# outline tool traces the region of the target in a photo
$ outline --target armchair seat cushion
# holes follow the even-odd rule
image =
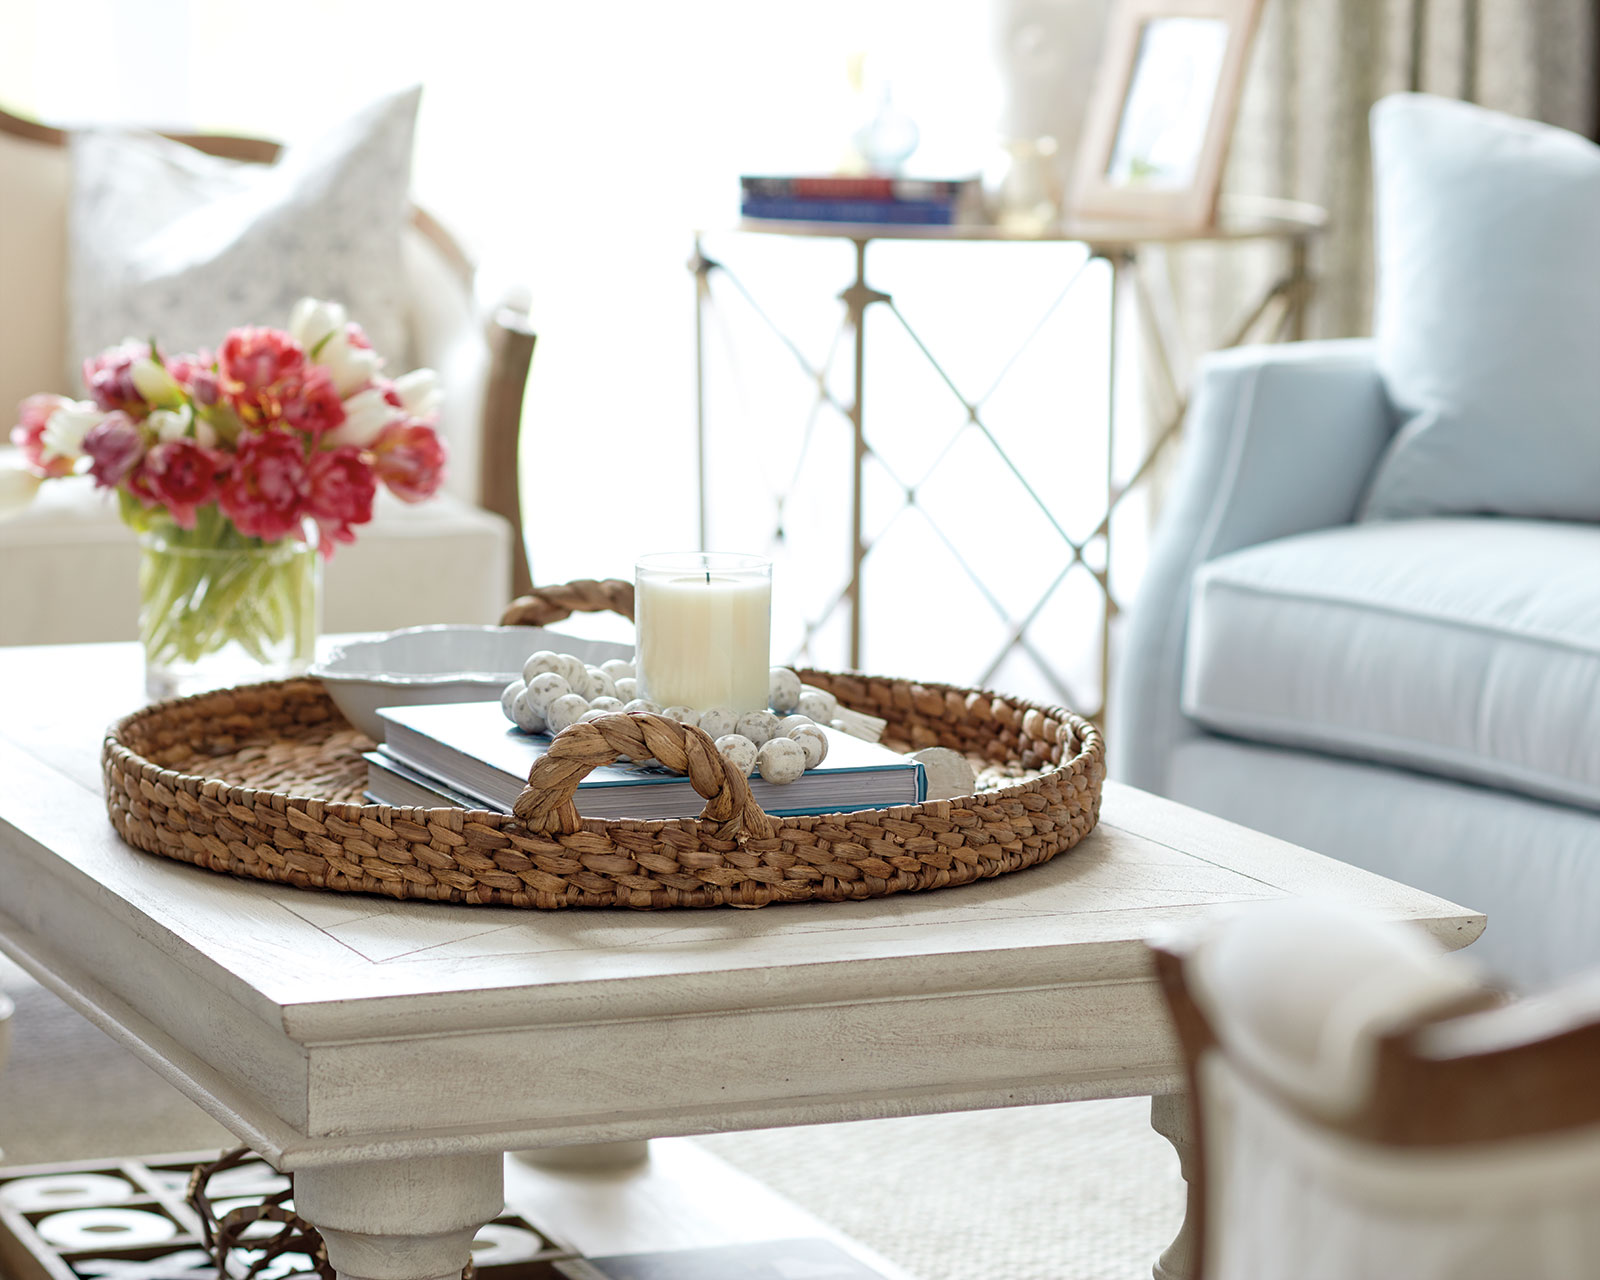
[[[381,492],[373,521],[359,529],[356,544],[340,547],[325,569],[323,630],[329,633],[387,630],[430,623],[495,623],[504,609],[510,576],[508,527],[504,519],[444,494],[410,508]],[[136,640],[137,636],[139,547],[136,536],[118,519],[114,504],[84,476],[46,483],[31,507],[0,524],[0,645]]]
[[[1371,759],[1600,810],[1600,525],[1486,518],[1447,518],[1342,527],[1283,539],[1222,556],[1202,567],[1194,579],[1182,695],[1184,713],[1215,731],[1251,740]]]

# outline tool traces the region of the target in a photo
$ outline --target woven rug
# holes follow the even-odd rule
[[[1173,1150],[1148,1127],[1148,1100],[1132,1099],[711,1136],[699,1140],[706,1148],[923,1280],[1147,1280],[1152,1262],[1181,1222],[1183,1190]],[[136,1059],[17,970],[0,960],[0,988],[16,1001],[10,1060],[0,1072],[0,1143],[7,1165],[234,1145],[230,1135]]]

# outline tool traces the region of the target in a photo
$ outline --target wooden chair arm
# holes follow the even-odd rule
[[[532,584],[521,511],[519,475],[519,448],[524,398],[536,337],[524,312],[508,306],[499,308],[490,320],[488,339],[490,362],[484,402],[478,491],[480,506],[509,520],[513,531],[511,596],[520,596],[531,590]]]

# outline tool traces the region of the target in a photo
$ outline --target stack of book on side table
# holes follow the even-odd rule
[[[770,176],[748,175],[741,177],[741,214],[745,219],[887,224],[955,225],[982,222],[982,194],[979,179],[908,178],[882,175],[845,176]]]
[[[507,723],[498,701],[381,708],[386,738],[376,751],[367,753],[366,798],[380,804],[420,807],[454,806],[510,813],[534,763],[550,747],[550,736],[527,734]],[[926,774],[921,762],[833,729],[826,729],[830,746],[823,764],[786,785],[775,785],[754,774],[749,780],[754,799],[773,816],[831,813],[921,803],[927,796]],[[581,781],[575,801],[582,816],[606,820],[698,817],[705,803],[686,778],[654,765],[619,763],[594,769]]]

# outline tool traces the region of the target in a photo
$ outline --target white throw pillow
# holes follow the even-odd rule
[[[1371,518],[1486,513],[1600,521],[1600,147],[1573,133],[1446,99],[1400,94],[1377,103],[1372,114],[1378,269],[1377,338],[1379,367],[1402,423],[1374,478],[1364,513]]]
[[[216,346],[229,328],[241,325],[285,326],[294,302],[305,294],[341,301],[394,371],[407,368],[406,284],[401,262],[401,234],[407,218],[414,122],[421,89],[413,87],[373,103],[313,142],[286,148],[271,166],[221,160],[151,133],[90,129],[71,136],[73,181],[69,225],[69,378],[78,387],[81,360],[128,337],[157,337],[170,353]]]

